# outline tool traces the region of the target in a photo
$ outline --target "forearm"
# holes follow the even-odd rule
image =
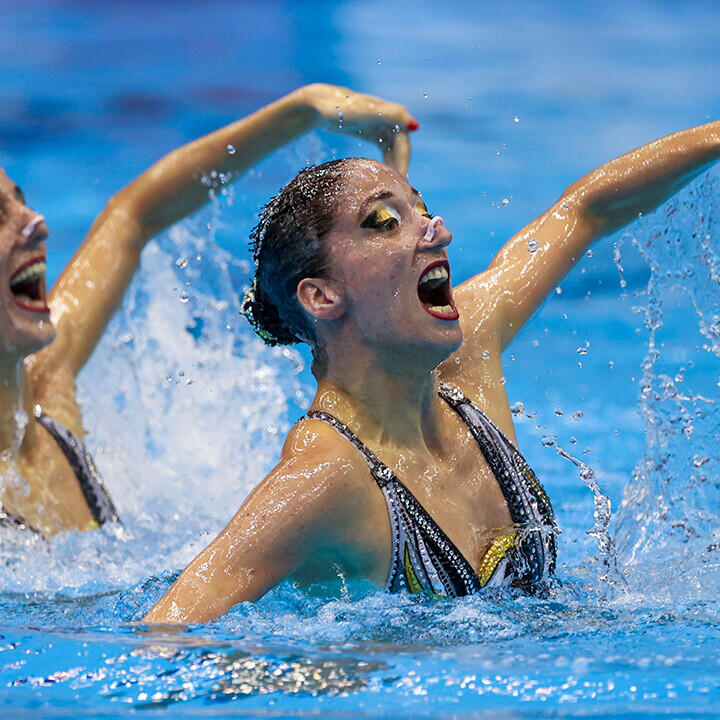
[[[639,215],[650,212],[701,173],[720,158],[720,120],[708,124],[671,134],[634,150],[605,164],[582,178],[567,189],[563,197],[581,206],[596,229],[596,236],[609,234],[619,229]]]
[[[121,191],[110,202],[108,207],[124,207],[136,217],[142,232],[142,242],[196,210],[208,200],[208,187],[204,180],[211,170],[237,176],[280,147],[313,128],[317,121],[317,114],[306,98],[306,89],[302,88],[266,106],[249,116],[186,145],[168,154]]]

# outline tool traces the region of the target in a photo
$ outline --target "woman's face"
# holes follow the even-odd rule
[[[22,192],[0,168],[0,352],[5,355],[25,356],[40,349],[53,340],[54,332],[46,299],[45,277],[47,228],[42,217],[26,205]]]
[[[452,294],[447,248],[453,236],[444,225],[436,225],[432,240],[424,239],[432,216],[420,196],[399,173],[381,163],[365,160],[354,163],[343,179],[333,228],[327,237],[332,278],[336,280],[344,297],[346,312],[359,331],[365,343],[407,356],[407,351],[422,352],[424,359],[437,365],[462,344],[462,335]]]

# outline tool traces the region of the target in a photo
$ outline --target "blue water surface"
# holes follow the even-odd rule
[[[261,205],[306,162],[379,151],[357,140],[321,132],[306,136],[261,163],[198,214],[150,242],[124,304],[79,380],[89,443],[125,523],[93,533],[66,533],[46,541],[16,533],[0,534],[0,707],[8,717],[114,716],[133,711],[166,716],[326,717],[353,718],[718,717],[720,704],[720,533],[719,392],[720,285],[718,170],[710,171],[674,200],[592,248],[505,354],[506,379],[521,448],[548,489],[561,527],[557,585],[547,598],[528,598],[509,591],[439,603],[384,594],[362,583],[337,583],[307,591],[284,584],[256,604],[244,604],[208,626],[150,631],[134,625],[169,586],[181,568],[214,537],[276,458],[285,432],[313,394],[306,353],[262,346],[238,316],[239,298],[251,277],[247,238]],[[414,135],[410,179],[455,234],[450,256],[455,283],[483,269],[506,239],[550,205],[568,184],[607,160],[665,133],[720,118],[720,13],[715,2],[496,3],[147,1],[83,3],[28,1],[0,3],[0,163],[49,222],[49,279],[55,279],[110,196],[172,148],[236,119],[306,82],[329,81],[405,103],[422,125]]]

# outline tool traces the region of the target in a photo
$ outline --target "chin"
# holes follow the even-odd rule
[[[22,357],[38,352],[54,341],[56,333],[54,327],[48,315],[37,321],[15,323],[10,330],[3,333],[3,345],[6,352]]]
[[[456,337],[448,338],[445,343],[434,345],[436,361],[434,368],[441,364],[453,355],[462,345],[463,339],[461,333],[458,333]]]
[[[463,342],[462,332],[459,325],[455,324],[454,327],[447,328],[440,336],[431,339],[427,338],[424,342],[408,341],[408,346],[414,346],[412,354],[415,358],[422,357],[427,363],[428,371],[433,370],[454,354],[461,346]]]

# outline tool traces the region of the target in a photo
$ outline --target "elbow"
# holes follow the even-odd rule
[[[603,204],[596,195],[589,190],[587,186],[574,183],[559,198],[552,210],[556,217],[566,220],[568,231],[576,232],[579,228],[592,242],[609,233],[608,224],[609,215],[603,207]]]

